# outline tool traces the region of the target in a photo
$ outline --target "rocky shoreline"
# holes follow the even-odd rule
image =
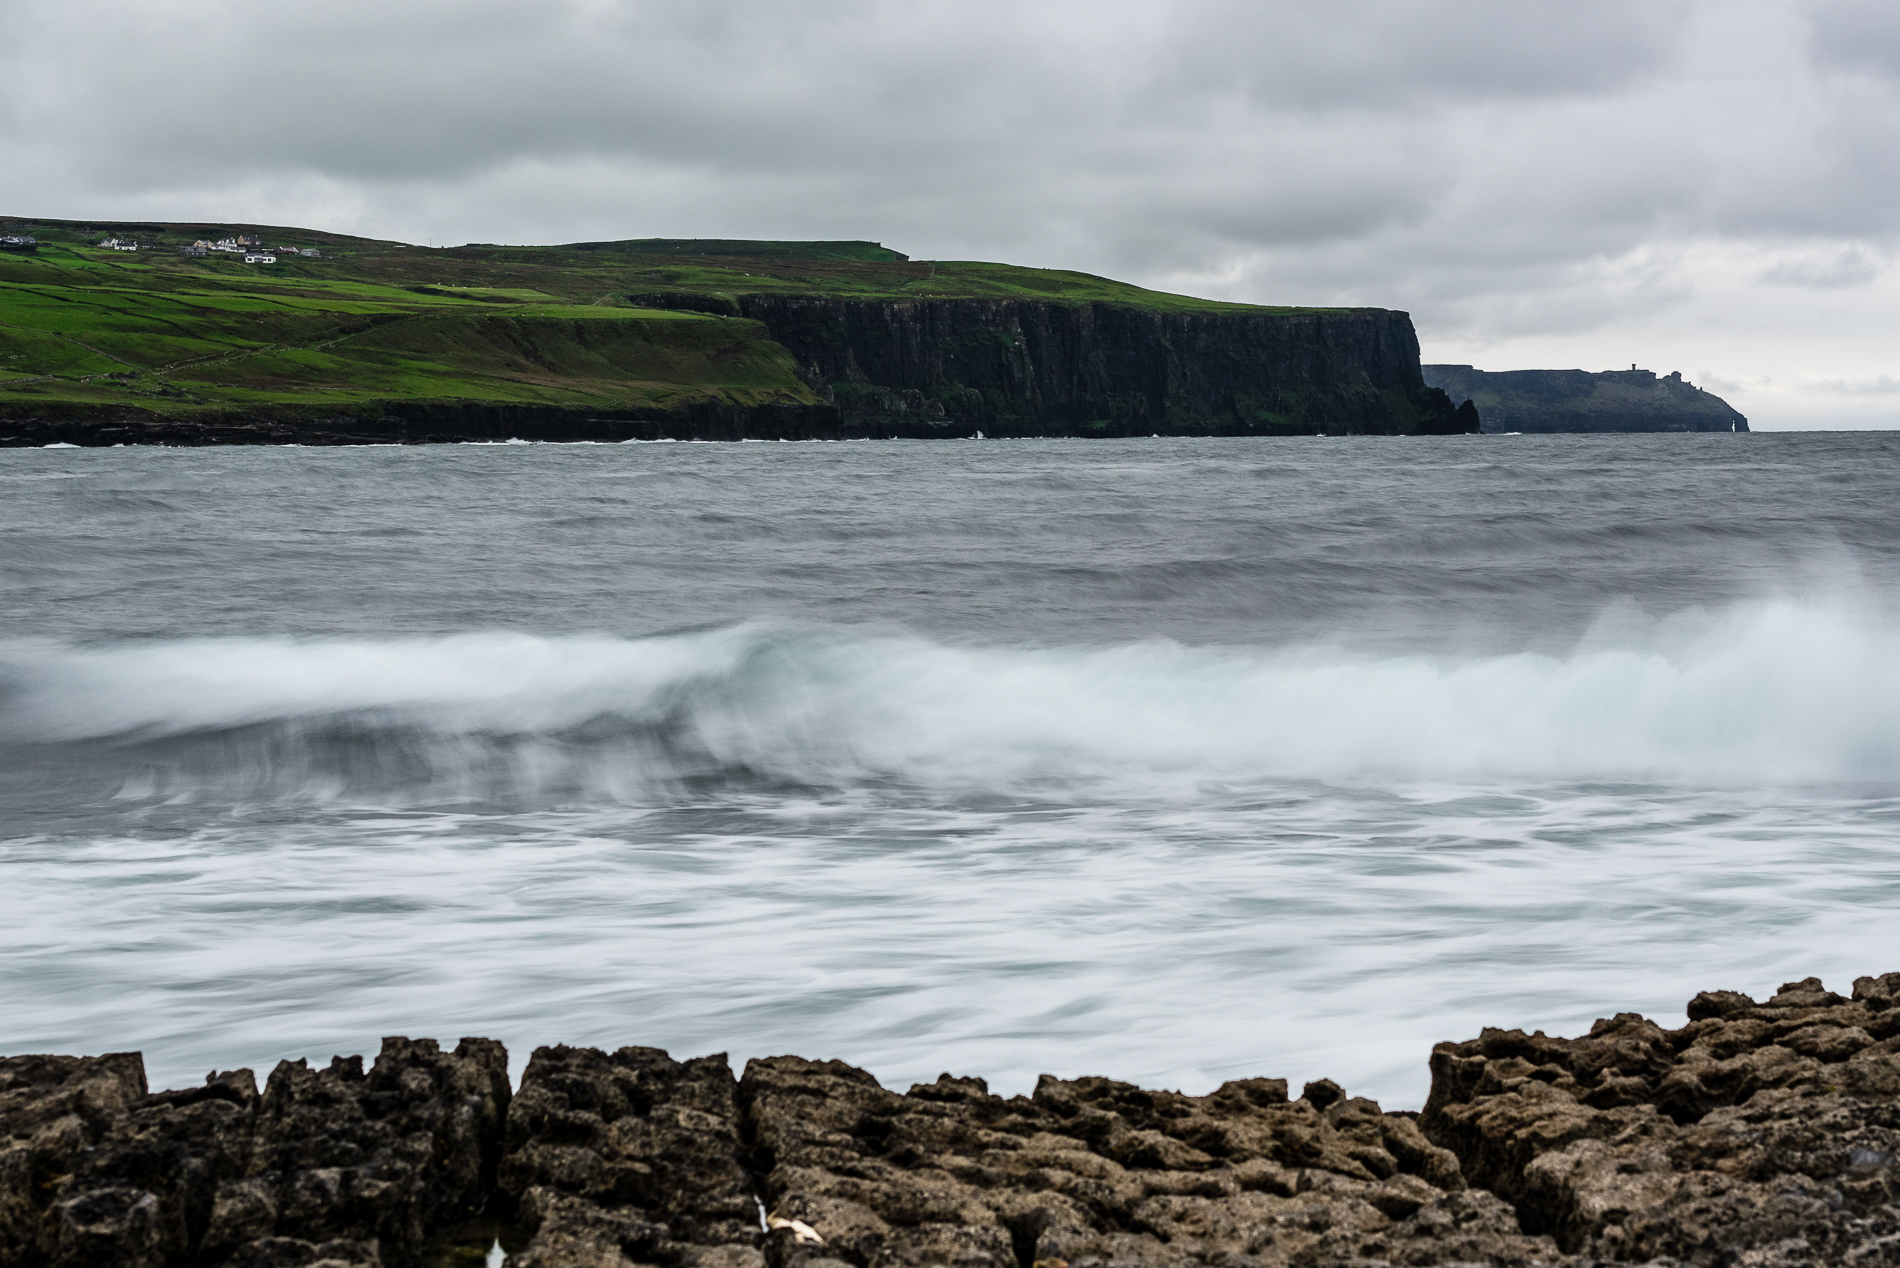
[[[200,1088],[150,1093],[139,1055],[0,1057],[0,1267],[402,1268],[485,1261],[498,1237],[518,1268],[909,1268],[1038,1268],[1597,1264],[1900,1265],[1900,972],[1858,979],[1850,1001],[1807,978],[1760,1002],[1728,990],[1697,994],[1681,1030],[1622,1013],[1572,1040],[1498,1029],[1433,1049],[1431,1094],[1422,1113],[1389,1112],[1322,1079],[1292,1097],[1284,1079],[1239,1079],[1199,1097],[1100,1078],[1042,1079],[1030,1097],[995,1097],[980,1078],[946,1076],[898,1095],[844,1062],[777,1057],[751,1061],[737,1078],[723,1054],[677,1062],[659,1049],[538,1048],[514,1090],[500,1043],[386,1039],[376,1061],[280,1062],[260,1094],[251,1071],[214,1072]]]

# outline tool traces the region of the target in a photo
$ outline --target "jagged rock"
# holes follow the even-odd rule
[[[0,1264],[7,1268],[44,1259],[46,1215],[61,1187],[69,1182],[81,1159],[147,1090],[141,1058],[123,1053],[91,1058],[52,1056],[20,1056],[0,1059],[0,1169]]]
[[[1433,1051],[1433,1091],[1423,1116],[1389,1112],[1322,1079],[1291,1101],[1283,1079],[1237,1079],[1200,1098],[1100,1078],[1042,1079],[1031,1097],[997,1098],[980,1079],[947,1076],[899,1095],[845,1063],[778,1057],[751,1062],[737,1083],[723,1055],[679,1062],[651,1048],[538,1050],[511,1101],[501,1045],[468,1039],[447,1055],[432,1041],[387,1040],[371,1072],[356,1058],[280,1064],[260,1098],[249,1070],[212,1075],[203,1087],[149,1094],[139,1056],[0,1058],[0,1268],[410,1268],[423,1262],[425,1238],[476,1213],[498,1188],[531,1237],[517,1268],[1253,1268],[1403,1265],[1900,1265],[1900,973],[1859,980],[1849,1001],[1807,978],[1762,1003],[1735,992],[1703,992],[1678,1031],[1623,1013],[1574,1040],[1500,1029]]]
[[[1826,990],[1817,978],[1788,984],[1764,1004],[1734,992],[1705,992],[1690,1003],[1690,1024],[1670,1032],[1633,1013],[1601,1021],[1578,1040],[1490,1029],[1467,1043],[1438,1045],[1432,1056],[1433,1086],[1422,1121],[1428,1138],[1457,1152],[1469,1179],[1514,1202],[1528,1230],[1550,1233],[1570,1253],[1634,1262],[1672,1258],[1695,1264],[1900,1264],[1900,1189],[1893,1172],[1900,1138],[1900,973],[1858,980],[1852,1002]]]
[[[636,1262],[695,1268],[762,1268],[760,1216],[744,1166],[733,1075],[723,1054],[678,1062],[659,1049],[628,1047],[613,1053],[561,1046],[536,1049],[509,1113],[499,1183],[520,1202],[520,1220],[535,1236],[519,1261],[523,1268],[590,1268]]]
[[[772,1208],[812,1226],[826,1241],[817,1247],[776,1231],[766,1246],[772,1268],[809,1268],[836,1259],[864,1267],[953,1263],[971,1268],[1012,1268],[1018,1264],[1309,1264],[1374,1259],[1420,1264],[1464,1262],[1523,1263],[1555,1255],[1548,1239],[1522,1237],[1511,1209],[1488,1194],[1466,1194],[1454,1157],[1427,1142],[1414,1121],[1327,1085],[1314,1100],[1288,1102],[1284,1080],[1233,1081],[1206,1098],[1148,1091],[1108,1079],[1042,1080],[1031,1098],[992,1096],[981,1079],[944,1077],[899,1096],[848,1064],[779,1057],[749,1063],[739,1088]]]
[[[262,1097],[249,1164],[242,1177],[219,1185],[203,1245],[209,1262],[287,1264],[356,1258],[397,1268],[418,1262],[429,1230],[480,1210],[498,1163],[497,1141],[510,1099],[505,1049],[493,1040],[464,1039],[451,1054],[442,1052],[434,1040],[386,1039],[372,1070],[365,1075],[361,1057],[335,1058],[325,1070],[312,1071],[304,1061],[279,1062]]]
[[[490,1040],[465,1040],[454,1054],[442,1054],[434,1042],[390,1039],[367,1077],[358,1058],[335,1060],[328,1071],[310,1072],[302,1062],[280,1064],[261,1098],[250,1070],[212,1074],[203,1087],[149,1094],[138,1053],[87,1058],[30,1056],[0,1059],[0,1264],[8,1268],[84,1268],[106,1264],[136,1268],[228,1265],[232,1268],[393,1268],[418,1262],[429,1228],[477,1209],[491,1185],[508,1093],[505,1051]]]
[[[193,1252],[209,1220],[216,1184],[242,1173],[249,1157],[251,1126],[258,1098],[250,1070],[213,1074],[202,1088],[148,1094],[142,1059],[134,1052],[90,1058],[29,1056],[0,1060],[0,1262],[6,1266],[111,1264],[142,1268],[182,1262]]]

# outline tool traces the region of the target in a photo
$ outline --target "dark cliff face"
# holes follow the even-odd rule
[[[1466,365],[1432,365],[1423,367],[1425,382],[1444,389],[1454,400],[1472,400],[1488,433],[1690,432],[1748,432],[1747,419],[1720,398],[1684,381],[1679,371],[1663,377],[1646,370],[1587,372],[1579,370],[1532,370],[1485,372]]]
[[[1421,379],[1416,338],[1408,314],[1377,310],[1312,313],[1156,313],[1104,304],[1065,305],[1029,300],[864,301],[746,294],[736,300],[743,316],[764,322],[772,338],[791,351],[808,383],[837,402],[847,428],[871,435],[1150,435],[1437,434],[1476,430],[1474,421]]]

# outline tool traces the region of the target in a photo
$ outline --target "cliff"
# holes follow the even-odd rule
[[[1099,436],[1174,435],[1442,434],[1476,430],[1474,419],[1457,414],[1445,394],[1426,386],[1419,371],[1417,339],[1407,314],[1382,310],[1155,312],[1102,302],[978,299],[862,300],[740,293],[735,306],[790,352],[808,386],[839,407],[846,425],[882,435]]]
[[[151,1093],[139,1054],[0,1057],[0,1268],[403,1268],[484,1262],[497,1241],[520,1268],[925,1268],[952,1263],[967,1268],[1323,1268],[1328,1265],[1796,1266],[1893,1264],[1900,1241],[1900,973],[1858,979],[1851,1001],[1806,978],[1759,1002],[1733,990],[1697,994],[1677,1030],[1622,1012],[1574,1040],[1498,1029],[1433,1049],[1431,1094],[1422,1114],[1387,1110],[1321,1078],[1293,1097],[1284,1078],[1241,1077],[1198,1097],[1096,1077],[1041,1077],[1031,1096],[995,1096],[981,1078],[946,1075],[898,1094],[842,1060],[756,1058],[736,1077],[724,1054],[677,1061],[658,1048],[537,1048],[514,1089],[497,1042],[386,1039],[377,1060],[280,1061],[260,1094],[251,1070],[213,1072],[202,1087]]]
[[[1662,378],[1646,370],[1587,372],[1579,370],[1532,370],[1484,372],[1467,365],[1423,365],[1424,381],[1447,392],[1455,401],[1471,400],[1486,432],[1748,432],[1747,419],[1719,398],[1684,381],[1678,371]]]
[[[1082,273],[979,262],[914,261],[876,243],[643,239],[549,247],[471,246],[435,249],[281,227],[153,223],[110,225],[40,220],[0,224],[38,238],[38,253],[0,259],[0,445],[310,443],[508,439],[566,440],[1148,435],[1425,434],[1476,430],[1476,420],[1421,380],[1415,334],[1404,312],[1251,306],[1168,294]],[[197,244],[238,235],[281,246],[268,266]]]

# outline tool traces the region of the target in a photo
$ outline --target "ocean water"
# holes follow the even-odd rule
[[[1430,1044],[1498,1024],[1573,1033],[1618,1010],[1680,1023],[1689,994],[1900,969],[1900,435],[1762,435],[0,451],[0,1052],[143,1049],[155,1084],[197,1082],[208,1068],[374,1050],[381,1034],[499,1037],[516,1060],[546,1042],[845,1058],[899,1088],[948,1070],[1024,1092],[1042,1071],[1204,1091],[1233,1076],[1331,1077],[1394,1108],[1423,1101]]]

